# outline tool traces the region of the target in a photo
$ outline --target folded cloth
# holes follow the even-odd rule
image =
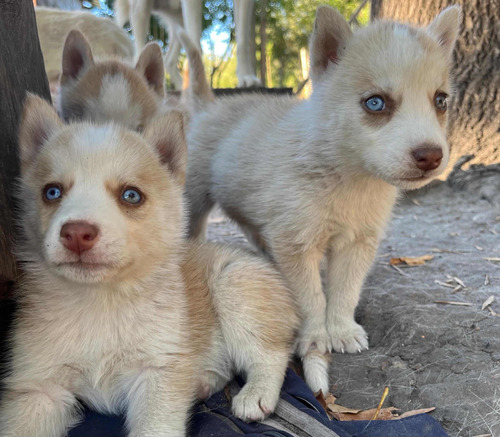
[[[239,436],[256,437],[448,437],[448,435],[434,418],[427,414],[421,414],[402,419],[385,421],[380,420],[368,421],[331,421],[324,410],[305,383],[296,373],[288,369],[278,405],[274,414],[261,423],[246,423],[233,416],[230,409],[230,403],[224,391],[216,393],[203,403],[195,407],[190,424],[189,437],[235,437]],[[69,437],[126,437],[126,432],[123,426],[123,417],[108,417],[92,412],[87,411],[83,422],[69,432]],[[228,386],[233,397],[243,385],[242,379],[238,378]]]

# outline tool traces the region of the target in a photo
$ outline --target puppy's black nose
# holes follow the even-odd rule
[[[443,156],[442,149],[438,147],[434,146],[430,147],[426,146],[415,149],[411,152],[413,157],[415,161],[415,165],[421,170],[426,171],[433,170],[439,167]]]

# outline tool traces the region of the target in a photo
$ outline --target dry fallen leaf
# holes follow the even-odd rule
[[[484,259],[488,261],[495,262],[500,262],[500,258],[496,257],[485,257]]]
[[[407,412],[404,413],[399,416],[394,418],[393,420],[395,419],[399,419],[408,417],[419,414],[426,413],[434,411],[436,407],[432,407],[430,408],[420,409]]]
[[[472,303],[453,301],[434,301],[434,303],[441,304],[445,304],[463,306],[471,306],[472,304]]]
[[[368,421],[372,420],[374,415],[377,411],[377,408],[366,410],[360,410],[356,413],[342,412],[329,412],[330,416],[338,420],[345,421],[354,421],[361,420]],[[398,409],[395,407],[388,407],[380,410],[378,415],[377,420],[391,420],[400,417],[395,413]]]
[[[314,395],[316,399],[321,405],[324,409],[326,412],[329,404],[334,404],[336,400],[336,397],[330,393],[324,394],[323,393],[321,389],[319,391],[314,393]]]
[[[336,404],[336,397],[329,393],[325,395],[320,391],[315,394],[316,398],[325,409],[330,419],[335,419],[345,421],[363,420],[368,421],[375,420],[395,420],[414,415],[433,411],[435,407],[425,409],[421,409],[407,412],[400,415],[395,411],[399,410],[395,407],[380,408],[382,405],[389,391],[388,387],[385,387],[381,400],[378,407],[366,410],[352,409]]]
[[[435,257],[432,255],[422,255],[424,256],[416,257],[407,257],[391,258],[389,262],[390,262],[391,265],[403,264],[402,263],[406,264],[410,266],[421,265],[425,264],[425,262],[433,259]]]
[[[483,310],[490,305],[495,301],[495,297],[492,295],[488,297],[482,305],[481,309]]]
[[[484,281],[484,285],[486,286],[490,284],[489,276],[486,273]]]

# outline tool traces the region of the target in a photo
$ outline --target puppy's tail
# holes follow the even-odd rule
[[[305,381],[311,390],[316,393],[321,389],[324,395],[329,392],[328,370],[330,354],[322,354],[317,351],[309,351],[303,358],[303,368]]]
[[[191,106],[195,111],[201,108],[208,102],[214,101],[215,97],[205,75],[205,71],[201,53],[197,46],[195,45],[184,30],[179,26],[176,31],[178,37],[186,52],[188,61],[188,76],[184,75],[183,82],[182,99]]]

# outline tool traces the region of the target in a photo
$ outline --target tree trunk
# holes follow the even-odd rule
[[[50,92],[39,42],[33,4],[33,0],[5,0],[0,3],[0,77],[0,231],[0,300],[6,292],[10,285],[17,277],[16,263],[12,252],[15,232],[15,227],[13,221],[13,195],[15,180],[19,173],[17,134],[19,120],[22,113],[23,102],[27,91],[38,94],[50,101]]]
[[[449,139],[452,150],[452,162],[462,155],[473,154],[477,157],[472,162],[488,164],[500,161],[500,129],[499,125],[500,103],[500,0],[372,0],[372,18],[388,18],[416,24],[426,25],[445,7],[454,4],[460,4],[462,8],[462,18],[461,29],[454,54],[455,62],[453,72],[456,91],[450,111]]]
[[[260,49],[261,59],[260,63],[261,81],[263,87],[266,87],[268,82],[267,79],[267,12],[268,0],[261,0],[260,25]]]

